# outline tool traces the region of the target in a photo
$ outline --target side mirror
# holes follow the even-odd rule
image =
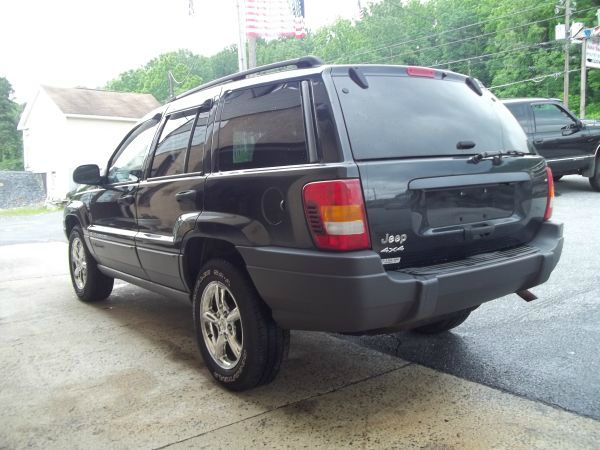
[[[94,164],[89,164],[85,165],[82,165],[76,168],[73,173],[73,181],[78,184],[93,185],[97,185],[101,184],[102,178],[100,174],[100,170],[98,166]]]

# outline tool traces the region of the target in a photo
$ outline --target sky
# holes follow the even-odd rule
[[[16,101],[25,102],[31,98],[41,84],[60,87],[101,87],[120,73],[141,66],[159,54],[181,48],[187,48],[196,53],[208,56],[237,41],[237,27],[235,11],[235,0],[194,0],[194,16],[188,15],[188,0],[0,0],[0,77],[6,77],[14,88]],[[358,13],[358,0],[305,0],[306,23],[308,28],[315,29],[333,22],[339,17],[348,18],[356,17]]]

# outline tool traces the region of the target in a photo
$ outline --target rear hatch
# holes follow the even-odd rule
[[[372,249],[380,254],[384,266],[388,269],[429,265],[463,258],[475,254],[517,247],[531,240],[541,225],[546,207],[547,189],[545,161],[531,152],[524,132],[509,111],[488,91],[471,78],[450,72],[395,66],[359,66],[355,68],[339,67],[332,69],[332,76],[342,110],[353,155],[359,168],[369,224]],[[481,158],[484,152],[510,152],[521,154]]]

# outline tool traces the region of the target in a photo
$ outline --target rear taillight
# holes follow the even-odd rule
[[[321,249],[344,251],[366,249],[370,248],[370,243],[363,196],[359,179],[350,179],[348,180],[335,180],[310,183],[304,186],[303,195],[305,213],[312,236],[316,246]]]
[[[554,188],[553,174],[550,167],[546,167],[546,172],[548,188],[547,200],[546,207],[544,215],[544,219],[545,221],[550,219],[552,215],[553,210]]]

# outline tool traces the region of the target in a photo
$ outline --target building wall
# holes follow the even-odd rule
[[[124,136],[134,125],[136,120],[122,120],[87,118],[75,116],[65,116],[42,88],[34,100],[23,131],[24,155],[25,170],[46,175],[47,201],[63,201],[68,193],[76,187],[72,180],[72,172],[80,164],[97,164],[102,168],[106,166],[108,159]]]
[[[29,116],[27,119],[26,127],[23,131],[24,159],[25,170],[38,173],[46,173],[51,171],[55,167],[54,162],[54,157],[59,155],[63,152],[65,135],[66,119],[64,115],[55,104],[42,89],[38,93],[32,104]]]
[[[136,123],[131,121],[95,119],[87,119],[72,117],[67,117],[65,132],[68,137],[65,141],[65,149],[60,153],[61,159],[55,163],[56,176],[54,189],[55,195],[63,195],[77,187],[72,180],[72,172],[78,166],[84,164],[96,164],[102,169],[106,167],[108,160],[120,142]]]

